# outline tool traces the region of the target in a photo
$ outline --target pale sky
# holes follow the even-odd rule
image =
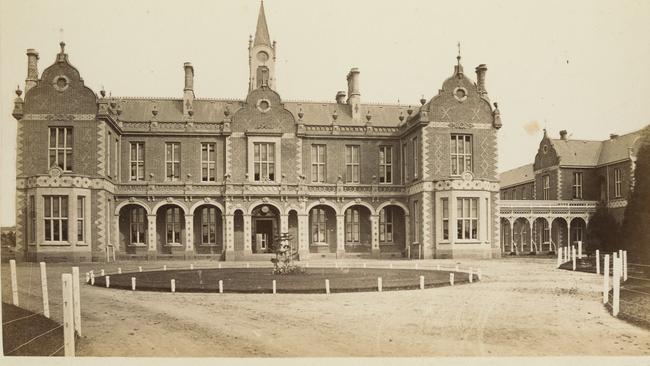
[[[465,72],[475,79],[474,68],[482,62],[488,65],[486,83],[491,101],[498,101],[504,126],[499,132],[499,171],[532,162],[541,136],[541,128],[546,127],[553,136],[567,128],[570,137],[584,139],[606,139],[610,133],[627,133],[650,123],[650,1],[440,1],[266,0],[265,5],[271,38],[277,41],[277,90],[284,99],[331,101],[338,90],[347,90],[345,77],[350,67],[360,67],[362,101],[410,104],[418,107],[421,94],[430,99],[452,73],[459,40]],[[183,97],[183,62],[192,62],[195,69],[195,92],[198,98],[244,98],[248,84],[247,37],[255,31],[259,0],[231,1],[194,0],[174,1],[69,1],[0,0],[0,165],[0,226],[14,225],[16,121],[11,115],[16,84],[23,89],[27,65],[26,48],[35,48],[40,53],[39,73],[54,62],[60,41],[65,40],[70,62],[78,68],[87,85],[98,93],[102,86],[114,96]]]

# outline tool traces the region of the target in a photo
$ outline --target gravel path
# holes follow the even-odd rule
[[[95,356],[383,356],[551,356],[600,355],[623,356],[650,355],[650,332],[612,317],[601,303],[601,278],[595,275],[554,269],[555,259],[533,258],[505,258],[498,260],[423,260],[418,265],[481,268],[483,275],[481,282],[459,286],[420,290],[322,295],[294,294],[212,294],[135,292],[120,290],[109,290],[83,285],[81,291],[82,313],[82,335],[76,355]],[[38,264],[19,264],[19,283],[21,291],[21,306],[40,312],[40,284]],[[53,319],[60,319],[60,272],[69,271],[68,264],[47,264]],[[91,269],[137,268],[138,262],[116,264],[81,264],[81,275]],[[8,264],[2,263],[3,301],[11,301]],[[416,262],[394,261],[394,266],[413,266]],[[169,266],[189,266],[189,262],[168,262]],[[141,263],[142,267],[162,267],[162,262],[154,264]],[[217,265],[206,261],[196,265]]]

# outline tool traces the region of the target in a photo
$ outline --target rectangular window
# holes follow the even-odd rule
[[[359,183],[359,145],[346,145],[346,183]]]
[[[443,240],[449,240],[449,202],[448,198],[442,198],[442,222]]]
[[[352,208],[345,211],[345,225],[346,239],[346,243],[350,243],[357,244],[360,242],[360,236],[359,213],[359,209]]]
[[[33,195],[29,196],[29,239],[30,243],[31,243],[35,242],[36,224],[36,214],[35,201],[35,197],[36,196]]]
[[[527,198],[527,189],[528,188],[524,187],[522,189],[522,200],[526,200]]]
[[[545,200],[549,200],[550,198],[550,177],[549,175],[545,175],[542,177],[543,183],[543,199]]]
[[[379,183],[392,183],[392,146],[380,146],[379,151]]]
[[[131,209],[130,223],[131,243],[133,245],[144,245],[146,236],[146,227],[147,223],[145,211],[143,207],[135,207]]]
[[[324,209],[319,208],[315,208],[311,210],[311,221],[312,239],[312,243],[327,243],[326,213]]]
[[[582,199],[583,195],[583,173],[581,172],[574,172],[573,175],[573,198],[576,199]]]
[[[619,168],[616,168],[614,171],[614,176],[615,186],[614,184],[615,190],[615,197],[617,198],[621,197],[621,172]]]
[[[417,136],[412,139],[412,143],[413,165],[413,178],[417,178],[419,174],[419,145]]]
[[[254,143],[254,155],[253,159],[254,173],[254,181],[275,181],[275,143],[270,143],[262,142],[260,143]]]
[[[460,175],[466,171],[472,172],[473,151],[472,146],[472,135],[451,134],[451,175]]]
[[[112,176],[112,166],[113,162],[112,155],[112,134],[109,130],[106,143],[106,149],[107,153],[106,162],[107,176],[110,177]]]
[[[583,227],[581,226],[576,226],[571,228],[573,232],[572,239],[572,243],[574,243],[579,241],[583,241]]]
[[[379,235],[380,233],[379,241],[383,243],[393,243],[393,209],[390,207],[385,207],[380,211],[379,222]]]
[[[216,178],[215,165],[216,167],[215,156],[215,143],[201,143],[201,166],[202,182],[214,182]]]
[[[166,244],[180,244],[181,220],[179,207],[172,207],[167,209],[166,214],[166,223],[165,221],[166,229]]]
[[[419,209],[419,205],[418,201],[413,201],[413,220],[414,224],[413,227],[414,233],[413,237],[415,243],[419,243],[420,233]]]
[[[49,140],[48,144],[49,148],[49,167],[57,166],[64,171],[72,171],[72,148],[73,144],[72,127],[49,127]]]
[[[58,242],[68,241],[68,196],[44,196],[44,219],[45,241]]]
[[[180,143],[166,143],[165,168],[165,181],[176,181],[180,180]]]
[[[311,145],[311,168],[312,182],[326,182],[326,145]]]
[[[408,166],[407,149],[407,145],[405,142],[402,146],[402,178],[403,184],[406,184],[408,180]]]
[[[85,240],[85,229],[84,225],[85,219],[85,196],[78,196],[77,199],[77,241],[83,243]]]
[[[457,238],[466,240],[473,239],[478,239],[478,198],[457,198]]]
[[[115,167],[114,172],[115,178],[119,180],[120,175],[120,164],[121,166],[120,159],[120,150],[119,139],[115,138],[115,151],[114,155]]]
[[[130,142],[130,181],[144,181],[144,169],[145,165],[144,152],[144,142]]]
[[[202,224],[201,229],[202,245],[216,245],[217,241],[216,229],[217,227],[217,213],[215,207],[204,207],[201,212],[201,222]]]

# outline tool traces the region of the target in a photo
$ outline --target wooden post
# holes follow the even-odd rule
[[[627,250],[624,250],[623,253],[623,282],[627,281]]]
[[[93,287],[95,283],[95,279],[93,271],[90,272],[90,277],[91,285],[93,285]]]
[[[90,279],[90,273],[88,272],[86,272],[86,279],[85,283],[89,283]]]
[[[72,267],[72,278],[73,300],[74,322],[74,329],[77,334],[81,337],[81,326],[80,293],[79,268],[80,267]]]
[[[367,264],[365,263],[363,263],[363,267],[364,269],[367,268]]]
[[[440,271],[441,269],[440,265],[437,265],[436,268],[437,271]]]
[[[135,291],[136,289],[136,277],[131,277],[131,282],[132,290]]]
[[[600,253],[598,249],[596,251],[596,270],[597,274],[600,274]]]
[[[573,246],[571,247],[572,253],[572,263],[573,271],[577,270],[576,269],[576,251],[575,246]]]
[[[477,270],[477,277],[480,282],[482,278],[482,272],[480,268],[478,269]]]
[[[617,316],[619,312],[620,306],[620,291],[621,269],[621,264],[622,258],[614,258],[614,263],[613,290],[612,316]]]
[[[472,283],[473,281],[473,268],[470,268],[468,272],[469,276],[469,282]]]
[[[219,280],[219,293],[223,293],[223,280]]]
[[[608,301],[609,283],[609,277],[610,273],[609,269],[610,257],[607,253],[604,257],[604,269],[603,273],[604,277],[603,288],[603,302],[605,305]]]
[[[277,289],[276,284],[276,280],[273,280],[272,282],[272,286],[273,294],[276,294]]]
[[[328,278],[327,280],[326,278],[325,283],[326,294],[330,294],[330,283]]]
[[[101,269],[101,276],[105,276],[105,270],[103,269]]]
[[[174,293],[175,293],[176,288],[175,279],[171,279],[171,292]]]
[[[424,276],[419,276],[420,289],[423,290],[425,287]]]
[[[378,292],[382,292],[382,279],[383,278],[379,277],[378,276],[377,281]]]
[[[73,302],[72,275],[64,273],[62,276],[62,290],[63,312],[64,343],[64,353],[66,357],[75,357],[74,319]]]
[[[562,263],[561,260],[562,252],[562,248],[559,248],[557,255],[557,268],[561,268],[560,267]]]
[[[246,264],[246,268],[250,268],[250,264],[248,261]]]
[[[18,306],[19,306],[18,289],[17,282],[16,267],[16,263],[14,259],[10,260],[11,281],[12,295],[13,305]]]
[[[43,314],[45,317],[50,318],[48,290],[47,283],[46,262],[40,262],[41,285],[42,289]]]
[[[190,264],[190,270],[194,270],[194,264]]]
[[[163,271],[166,271],[167,269],[167,265],[165,265],[167,264],[163,265]]]
[[[459,270],[459,265],[456,265],[455,268],[455,272],[458,272]]]
[[[454,274],[453,272],[449,274],[449,281],[451,286],[455,285],[454,284]]]
[[[121,274],[122,272],[122,270],[119,266],[118,268],[118,274]]]
[[[105,282],[106,288],[110,288],[110,276],[105,276]]]
[[[142,268],[140,265],[138,268],[139,273],[140,272],[142,272]]]
[[[583,255],[582,254],[582,241],[578,241],[578,258],[581,259],[582,259]]]

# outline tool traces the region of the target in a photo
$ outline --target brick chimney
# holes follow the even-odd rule
[[[27,49],[26,55],[28,56],[28,64],[27,77],[25,81],[25,93],[37,84],[38,78],[39,80],[38,73],[38,64],[39,56],[38,52],[34,49]]]
[[[183,114],[186,118],[193,114],[193,103],[195,96],[193,88],[194,72],[192,64],[188,62],[184,62],[185,80],[184,88],[183,105]]]
[[[484,64],[480,64],[475,69],[477,77],[477,87],[479,94],[486,94],[487,92],[486,88],[485,87],[485,77],[487,69],[486,65]]]
[[[618,138],[619,136],[618,134],[612,133],[610,135],[610,139],[613,139],[611,140]]]
[[[352,116],[355,121],[359,121],[361,113],[360,112],[360,99],[359,76],[360,72],[358,68],[352,68],[347,76],[348,90],[348,95],[347,102],[352,108]]]
[[[560,133],[560,138],[563,140],[567,140],[567,132],[568,134],[567,130],[561,130]]]
[[[346,96],[346,92],[344,91],[338,91],[335,99],[338,104],[345,104]]]

